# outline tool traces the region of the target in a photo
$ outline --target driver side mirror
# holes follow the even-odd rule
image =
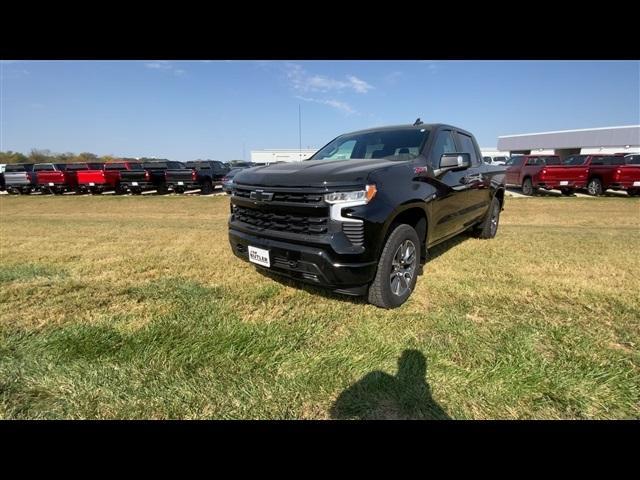
[[[447,171],[455,171],[467,169],[471,166],[470,153],[446,153],[441,156],[438,169],[435,174],[443,173]]]

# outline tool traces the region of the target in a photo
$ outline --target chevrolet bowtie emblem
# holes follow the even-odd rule
[[[250,199],[258,201],[271,201],[273,198],[274,193],[269,193],[265,192],[262,190],[255,190],[257,191],[252,191],[250,194]]]

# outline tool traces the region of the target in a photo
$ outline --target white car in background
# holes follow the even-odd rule
[[[505,156],[483,156],[483,161],[488,164],[495,165],[505,165],[506,163],[509,159],[509,157]]]

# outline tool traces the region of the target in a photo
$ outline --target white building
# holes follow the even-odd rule
[[[304,160],[316,153],[317,149],[264,149],[260,150],[251,150],[251,162],[260,163],[291,162]]]
[[[498,138],[498,148],[511,153],[526,154],[555,154],[565,159],[568,155],[583,154],[600,154],[633,153],[640,151],[640,125],[622,126],[569,130],[501,136]]]

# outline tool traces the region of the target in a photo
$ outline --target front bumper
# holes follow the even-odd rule
[[[229,235],[230,245],[234,254],[243,260],[249,262],[248,251],[248,246],[261,248],[269,251],[271,267],[265,267],[255,264],[259,268],[299,281],[332,289],[342,293],[357,295],[366,293],[366,286],[373,280],[377,265],[377,261],[358,261],[359,255],[339,255],[334,253],[329,245],[305,245],[279,239],[260,237],[235,229],[230,224]]]

